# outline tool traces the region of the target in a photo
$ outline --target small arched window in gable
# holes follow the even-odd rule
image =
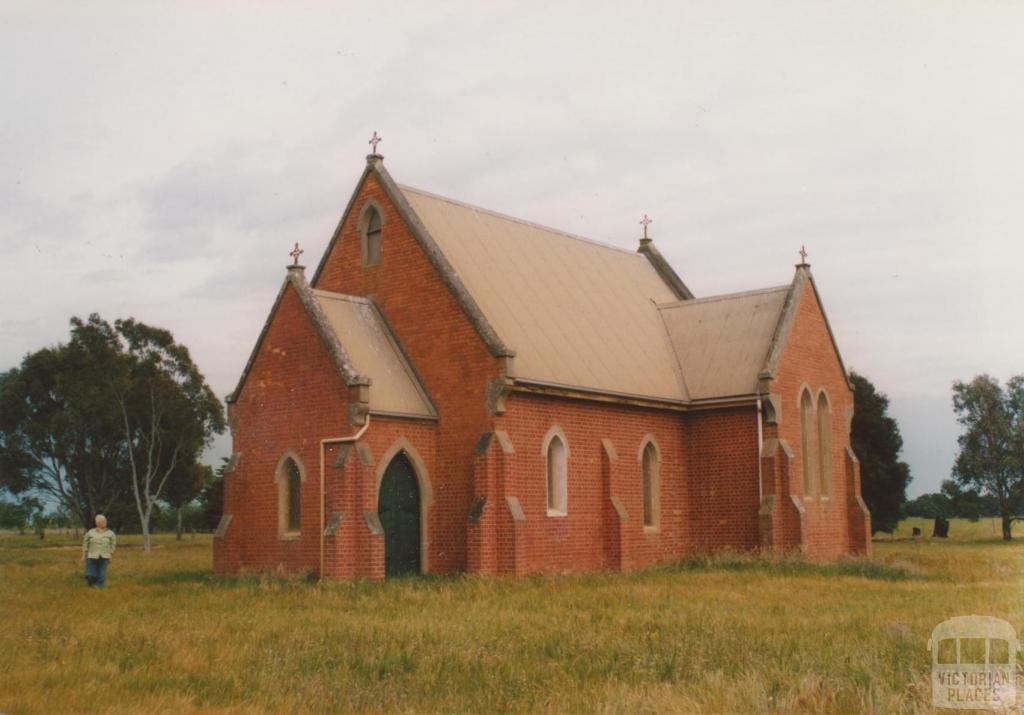
[[[365,211],[362,222],[363,266],[375,266],[380,264],[382,259],[382,227],[383,223],[380,211],[374,205],[369,205]]]
[[[804,497],[812,497],[816,463],[814,452],[814,446],[816,441],[817,431],[814,422],[814,406],[809,390],[804,390],[801,395],[800,402],[801,448],[801,459],[803,471],[803,477]]]
[[[826,396],[823,391],[818,397],[817,412],[818,441],[820,488],[822,496],[830,498],[832,489],[831,458],[831,431],[832,423],[830,407]]]
[[[549,440],[546,450],[546,475],[547,507],[548,515],[560,516],[567,514],[567,448],[559,434],[554,434]]]
[[[657,450],[652,442],[648,442],[644,448],[642,454],[643,522],[644,526],[650,528],[658,527],[660,506],[659,459]]]

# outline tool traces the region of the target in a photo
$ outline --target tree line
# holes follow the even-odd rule
[[[221,513],[224,461],[216,471],[198,461],[204,449],[225,427],[223,408],[188,353],[169,332],[128,318],[110,324],[93,313],[86,321],[72,317],[70,341],[27,354],[19,366],[0,374],[0,528],[37,528],[47,521],[90,526],[95,515],[103,512],[115,528],[141,531],[148,552],[153,525],[165,527],[171,513],[180,538],[183,527],[213,528]],[[956,462],[940,493],[905,499],[911,470],[900,458],[903,442],[897,422],[888,413],[889,399],[866,378],[851,371],[855,407],[850,443],[861,464],[862,495],[871,512],[873,532],[892,532],[900,519],[910,515],[933,518],[999,516],[1005,539],[1010,539],[1012,521],[1024,518],[1024,374],[1010,378],[1005,387],[987,374],[953,385],[953,407],[962,428]],[[46,503],[57,505],[47,516]],[[2,499],[4,491],[16,500]]]
[[[1011,377],[1004,386],[992,376],[981,374],[968,382],[956,381],[952,387],[953,410],[963,431],[958,438],[958,453],[949,479],[943,482],[940,492],[922,495],[911,501],[906,500],[906,488],[911,478],[908,466],[898,458],[903,444],[898,425],[887,413],[889,400],[862,376],[850,374],[855,390],[855,414],[851,430],[852,446],[861,463],[862,493],[872,515],[873,532],[892,532],[901,518],[913,516],[945,520],[955,517],[977,520],[982,517],[1000,518],[1003,540],[1011,540],[1013,521],[1024,520],[1024,374]]]
[[[109,323],[93,313],[87,320],[72,317],[70,341],[27,354],[20,365],[0,375],[0,487],[8,493],[54,504],[74,522],[88,528],[96,514],[106,514],[112,525],[124,528],[133,519],[143,535],[144,548],[149,551],[151,527],[162,502],[179,513],[214,479],[211,469],[199,462],[202,452],[225,427],[223,407],[194,363],[186,347],[176,342],[170,332],[129,318]],[[22,508],[32,504],[22,499]]]

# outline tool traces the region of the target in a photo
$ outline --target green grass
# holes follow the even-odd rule
[[[161,535],[152,554],[142,554],[137,537],[123,537],[104,593],[84,589],[74,536],[0,536],[0,594],[7,616],[0,640],[0,713],[360,712],[552,712],[931,713],[927,638],[936,623],[954,615],[975,613],[999,616],[1019,626],[1023,617],[1024,553],[1021,542],[1006,544],[991,537],[986,524],[954,521],[950,541],[903,538],[904,529],[875,543],[875,557],[821,565],[792,558],[759,559],[738,553],[698,558],[641,572],[510,579],[429,577],[380,583],[316,583],[260,577],[217,579],[211,575],[209,537],[179,542]]]

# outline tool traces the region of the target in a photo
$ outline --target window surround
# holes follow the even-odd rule
[[[555,425],[550,428],[543,441],[540,453],[544,459],[545,472],[546,516],[551,517],[566,517],[568,512],[568,464],[570,457],[569,443],[562,429]],[[556,438],[561,446],[561,455],[549,453]],[[554,466],[556,471],[553,478],[551,472],[553,455],[556,461]],[[555,489],[552,495],[552,484]]]
[[[832,413],[831,404],[826,391],[823,387],[818,394],[817,402],[816,429],[818,441],[818,470],[820,499],[824,501],[830,500],[832,493]]]
[[[301,499],[300,503],[300,530],[289,530],[289,479],[288,466],[289,462],[294,463],[299,475],[300,483],[300,496],[302,491],[302,486],[307,482],[307,475],[303,463],[294,449],[288,449],[280,458],[276,468],[274,478],[277,488],[278,518],[278,539],[284,541],[293,541],[301,539]]]
[[[382,239],[383,228],[385,224],[385,215],[379,203],[373,199],[369,199],[364,205],[360,213],[357,225],[360,233],[361,259],[363,267],[372,267],[381,265],[383,258],[383,247],[381,242],[379,253],[371,263],[370,241],[371,238],[369,232],[371,218],[375,212],[380,222],[380,230],[378,240]]]
[[[660,476],[661,454],[660,447],[654,435],[649,433],[643,438],[637,453],[637,457],[641,472],[641,489],[643,526],[645,533],[656,533],[660,531],[660,501],[661,487]],[[645,456],[650,453],[650,475],[645,468]],[[649,487],[650,493],[650,514],[647,510],[647,497],[645,493]]]

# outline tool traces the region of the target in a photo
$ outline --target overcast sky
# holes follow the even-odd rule
[[[1007,2],[693,3],[415,3],[4,2],[0,8],[0,370],[15,366],[26,352],[67,338],[70,315],[131,316],[174,331],[222,397],[232,390],[283,277],[292,243],[303,244],[307,266],[316,264],[363,168],[369,134],[379,130],[387,167],[398,181],[621,246],[634,248],[645,211],[657,244],[698,297],[787,283],[804,244],[846,362],[890,396],[914,478],[909,494],[934,491],[949,474],[959,432],[951,411],[950,383],[986,371],[1002,379],[1023,370],[1024,240],[1024,4]]]

